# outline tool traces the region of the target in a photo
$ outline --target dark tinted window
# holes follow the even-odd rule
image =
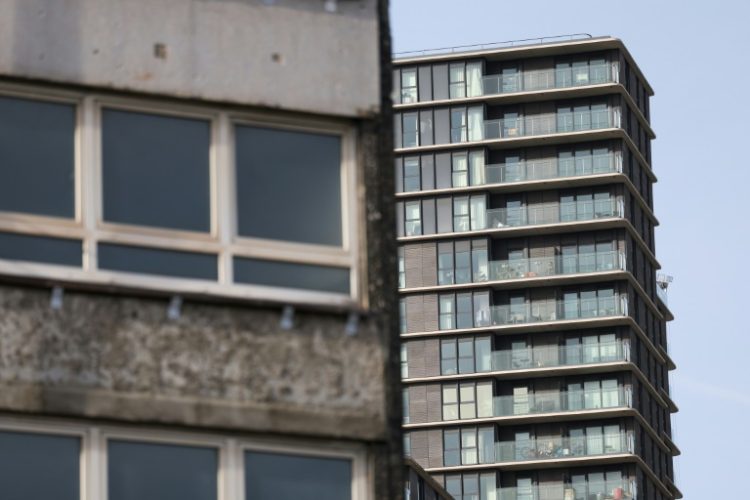
[[[244,258],[234,258],[234,276],[235,282],[280,287],[305,289],[346,294],[350,294],[350,273],[349,269],[315,265],[281,262]]]
[[[340,246],[342,241],[341,183],[341,139],[337,136],[243,126],[236,126],[236,174],[239,235],[297,242]]]
[[[0,497],[4,500],[34,500],[39,499],[80,500],[79,472],[80,454],[80,440],[74,437],[15,432],[0,432]]]
[[[0,233],[0,259],[17,260],[82,267],[82,241],[7,233]]]
[[[108,445],[108,484],[109,500],[212,500],[217,499],[218,450],[209,448],[111,440]]]
[[[71,105],[4,97],[0,97],[0,210],[72,218],[75,212],[74,161],[75,107]]]
[[[299,456],[271,453],[245,452],[245,472],[246,500],[276,500],[283,499],[306,500],[351,500],[352,473],[350,460]]]
[[[217,280],[217,260],[215,255],[168,250],[156,249],[106,243],[100,243],[98,247],[98,261],[100,269],[119,271],[150,274],[186,278]]]
[[[106,109],[102,112],[103,203],[105,220],[115,222],[156,227],[207,232],[210,228],[210,194],[209,167],[210,125],[208,121]]]

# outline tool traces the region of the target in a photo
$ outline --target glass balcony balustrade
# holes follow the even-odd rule
[[[486,96],[519,92],[526,92],[552,89],[557,88],[567,88],[598,84],[611,83],[615,80],[612,77],[611,65],[606,62],[602,64],[592,64],[588,66],[588,71],[577,71],[573,73],[568,70],[558,70],[552,68],[505,73],[507,74],[487,75],[482,78],[482,84],[481,95]]]
[[[476,311],[474,326],[479,327],[526,324],[544,322],[595,318],[615,316],[624,316],[628,315],[627,296],[612,295],[589,298],[574,298],[558,300],[539,300],[531,302],[524,302],[490,306],[489,311],[482,309]]]
[[[527,370],[525,369],[559,367],[601,363],[628,361],[630,358],[629,345],[619,340],[612,342],[600,342],[568,345],[564,346],[547,346],[518,348],[505,350],[493,351],[491,359],[491,371],[498,371]]]
[[[484,176],[473,179],[472,185],[488,185],[560,178],[567,178],[621,172],[621,166],[617,163],[614,153],[606,153],[574,159],[570,158],[549,158],[538,160],[523,160],[511,163],[489,164],[484,167]]]
[[[518,227],[566,222],[583,221],[614,217],[623,217],[624,207],[620,200],[609,198],[598,200],[581,200],[568,202],[501,208],[486,209],[485,219],[472,221],[474,229],[485,229],[511,227]]]
[[[483,446],[462,450],[460,464],[458,458],[458,450],[455,450],[453,460],[448,460],[443,466],[460,465],[469,465],[546,460],[552,460],[581,457],[589,457],[634,452],[633,434],[615,429],[611,432],[594,427],[589,429],[585,435],[582,429],[572,430],[578,435],[568,436],[528,437],[511,441],[494,442],[494,446]]]
[[[493,397],[493,417],[502,417],[517,416],[563,412],[569,412],[599,409],[631,407],[632,401],[630,389],[625,387],[586,389],[568,391],[500,396]]]
[[[490,261],[486,269],[486,274],[482,272],[481,265],[479,272],[474,275],[474,282],[494,281],[538,277],[548,277],[562,275],[620,270],[626,270],[626,259],[625,254],[621,252],[610,251],[602,252],[545,257],[527,258],[498,261]]]
[[[574,485],[561,483],[549,483],[542,485],[531,485],[527,487],[507,487],[481,491],[469,494],[452,494],[456,500],[576,500],[580,499],[593,500],[633,500],[638,498],[634,484],[624,480],[620,481],[609,481],[580,483]]]
[[[615,122],[614,117],[614,110],[605,105],[598,109],[578,111],[550,113],[489,120],[484,120],[483,135],[474,140],[484,140],[523,137],[602,129],[613,127]]]

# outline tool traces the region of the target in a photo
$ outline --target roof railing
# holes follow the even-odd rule
[[[393,55],[399,57],[410,56],[418,56],[437,55],[500,48],[512,47],[524,45],[531,45],[589,39],[593,38],[592,34],[584,33],[576,33],[574,34],[559,35],[553,36],[513,40],[480,44],[463,45],[459,46],[420,50],[399,52]]]

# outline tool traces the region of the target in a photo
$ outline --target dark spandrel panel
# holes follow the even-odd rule
[[[0,97],[0,211],[7,211],[68,218],[73,218],[75,214],[75,141],[76,111],[73,105],[4,97]]]
[[[80,471],[80,439],[76,437],[17,432],[0,432],[0,497],[4,500],[29,500],[44,499],[67,500],[80,500],[80,487],[79,483]]]
[[[247,451],[245,455],[245,476],[246,500],[278,500],[283,499],[306,500],[351,500],[352,478],[352,465],[350,460]]]
[[[236,170],[238,221],[238,233],[243,236],[316,244],[342,246],[341,179],[341,139],[337,136],[243,126],[236,126]]]
[[[108,444],[108,500],[217,500],[218,453],[216,449],[204,447],[110,440]]]
[[[234,261],[234,282],[288,288],[302,289],[345,294],[350,295],[350,272],[348,268],[344,268],[263,260],[237,257]]]
[[[169,250],[156,249],[106,243],[99,243],[98,248],[98,263],[100,269],[145,274],[150,274],[183,278],[211,280],[218,280],[217,259],[215,255]]]
[[[210,169],[209,165],[210,125],[209,121],[106,109],[102,117],[103,205],[105,221],[182,230],[208,232],[210,228]]]
[[[78,240],[59,239],[50,237],[25,235],[8,233],[0,233],[0,259],[19,260],[24,261],[82,267],[82,242]]]

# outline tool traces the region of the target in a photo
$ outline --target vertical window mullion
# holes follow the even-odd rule
[[[81,214],[81,222],[84,229],[83,252],[83,270],[87,273],[93,273],[98,269],[96,229],[97,221],[101,220],[102,208],[102,185],[101,181],[102,167],[101,141],[102,137],[101,122],[101,108],[97,105],[92,97],[85,97],[82,102],[82,128],[80,140],[81,154],[80,159],[81,163],[79,184],[81,188],[80,206]]]
[[[214,225],[213,231],[222,246],[218,258],[219,271],[218,280],[220,284],[229,285],[233,283],[233,256],[230,250],[231,245],[237,226],[237,214],[236,193],[232,188],[235,184],[233,144],[232,126],[227,113],[221,113],[217,119],[213,121],[213,127],[212,138],[214,142],[211,152],[213,185],[211,191],[211,201],[210,205],[212,210],[211,219]]]

